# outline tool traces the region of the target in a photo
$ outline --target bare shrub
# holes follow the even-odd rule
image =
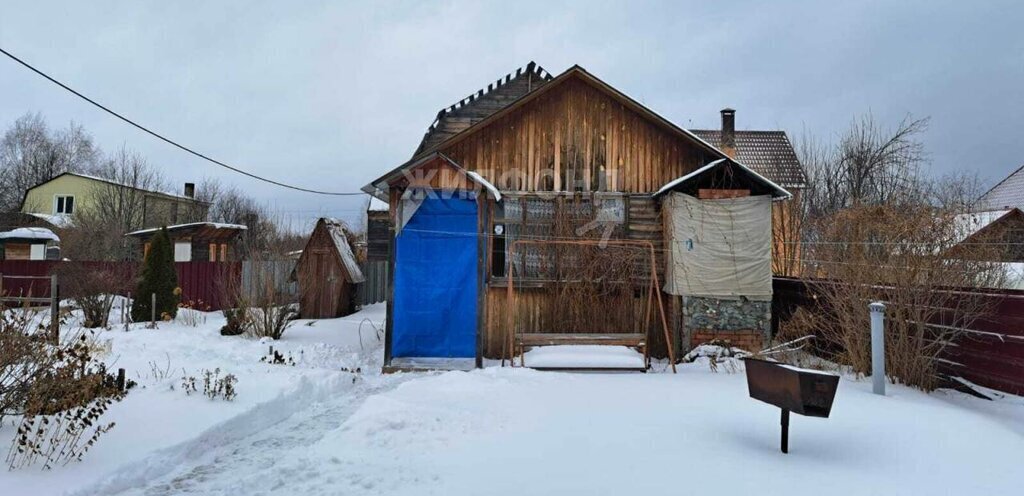
[[[27,312],[4,312],[0,322],[0,417],[7,415],[21,416],[17,431],[5,460],[10,468],[21,468],[41,462],[45,470],[56,464],[80,460],[102,435],[110,430],[115,424],[101,422],[101,418],[111,404],[123,398],[124,393],[117,388],[116,379],[107,373],[105,365],[94,359],[92,352],[95,347],[84,332],[65,339],[64,343],[56,346],[47,340],[45,330],[38,327],[37,319]]]
[[[287,291],[287,281],[286,274],[279,273],[274,264],[264,263],[260,260],[254,260],[250,274],[251,282],[250,286],[244,290],[248,304],[248,310],[246,320],[248,327],[247,331],[249,335],[260,338],[267,337],[276,340],[281,338],[286,330],[298,316],[297,304],[294,300],[294,296]]]
[[[816,277],[809,283],[816,302],[814,306],[796,312],[782,327],[781,339],[813,334],[819,336],[818,351],[836,362],[850,366],[858,374],[870,372],[870,319],[867,304],[873,300],[886,303],[886,365],[889,378],[927,390],[933,390],[938,384],[937,366],[939,358],[965,328],[992,310],[981,297],[964,289],[983,287],[998,287],[1005,274],[995,256],[1001,245],[978,243],[952,248],[962,237],[962,227],[953,212],[922,204],[860,206],[848,208],[818,220],[814,228],[819,236],[815,243],[804,246],[803,273]]]
[[[220,330],[220,334],[226,336],[236,336],[245,333],[251,326],[249,319],[249,297],[242,287],[240,277],[233,277],[233,275],[228,275],[218,278],[217,285],[218,294],[222,307],[222,312],[227,322]]]
[[[128,277],[100,267],[89,267],[76,263],[63,263],[57,265],[53,271],[58,277],[61,295],[70,299],[84,312],[82,326],[88,328],[107,327],[111,309],[118,294],[122,294],[129,289]]]

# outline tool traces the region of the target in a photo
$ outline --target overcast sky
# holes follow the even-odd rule
[[[317,189],[353,191],[409,157],[438,110],[533,60],[556,75],[576,63],[683,127],[718,127],[721,107],[736,107],[739,129],[784,129],[795,139],[806,130],[829,140],[856,116],[871,111],[880,122],[893,125],[906,115],[932,118],[925,140],[936,173],[964,167],[977,170],[992,183],[1024,163],[1024,7],[1021,2],[844,2],[691,2],[427,2],[355,4],[340,2],[58,2],[5,0],[0,8],[0,45],[80,91],[154,129],[218,159],[279,180]],[[154,139],[101,112],[3,57],[0,61],[0,126],[4,128],[25,112],[40,112],[54,127],[80,122],[106,151],[125,145],[140,151],[176,184],[214,176],[248,191],[299,225],[322,214],[351,218],[361,206],[356,199],[317,196],[280,189],[214,167]]]

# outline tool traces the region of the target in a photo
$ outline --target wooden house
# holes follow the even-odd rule
[[[348,240],[344,223],[335,219],[321,218],[317,222],[296,264],[295,276],[298,281],[300,298],[300,314],[302,318],[332,318],[352,314],[356,309],[356,285],[364,282],[364,277]]]
[[[174,262],[227,262],[236,260],[236,244],[239,237],[248,227],[243,225],[208,222],[196,222],[184,224],[172,225],[166,227],[173,248]],[[149,228],[128,233],[126,236],[136,239],[139,243],[139,256],[144,259],[150,248],[152,238],[161,228]]]
[[[440,111],[411,158],[362,188],[388,205],[390,283],[385,344],[386,371],[459,359],[481,364],[483,358],[507,358],[533,344],[610,343],[635,346],[653,354],[673,355],[702,339],[726,337],[756,349],[767,337],[770,314],[771,202],[791,198],[791,193],[719,147],[678,126],[576,65],[555,77],[533,62]],[[749,253],[729,253],[757,261],[747,269],[759,286],[749,296],[729,287],[724,294],[663,292],[668,252],[678,245],[703,250],[705,238],[673,239],[674,230],[695,220],[682,215],[667,229],[663,209],[681,194],[725,211],[748,198],[757,199],[756,216],[750,218],[760,241],[746,239],[735,246],[757,246]],[[590,308],[582,315],[564,299],[581,280],[604,285],[585,298],[573,300]],[[673,259],[676,268],[689,264],[690,256],[684,250]],[[616,273],[594,276],[595,268]],[[769,282],[765,301],[764,275]]]

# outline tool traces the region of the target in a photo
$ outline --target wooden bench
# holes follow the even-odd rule
[[[639,333],[525,333],[517,334],[515,336],[515,348],[512,355],[518,354],[520,358],[520,364],[525,367],[525,351],[526,347],[568,345],[600,345],[633,347],[641,349],[644,356],[644,368],[649,367],[649,357],[647,347],[647,338],[645,334]]]

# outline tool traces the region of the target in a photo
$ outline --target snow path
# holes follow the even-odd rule
[[[110,494],[157,496],[183,494],[219,495],[236,493],[240,474],[259,474],[260,479],[267,481],[266,490],[272,492],[280,491],[289,492],[284,487],[285,481],[292,475],[278,466],[278,462],[294,460],[306,448],[314,444],[343,423],[359,408],[368,397],[387,391],[416,376],[400,374],[361,376],[350,390],[325,401],[312,403],[278,424],[232,443],[213,450],[194,460],[184,463],[165,476],[146,481],[144,485],[112,493],[103,485],[79,494]]]

